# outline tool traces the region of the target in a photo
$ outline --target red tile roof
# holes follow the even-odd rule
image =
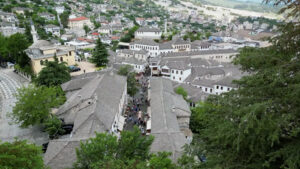
[[[83,16],[80,17],[74,18],[72,19],[70,19],[68,20],[73,22],[74,21],[80,21],[87,20],[89,19]]]
[[[95,33],[93,33],[91,34],[96,36],[101,35],[97,32],[93,32]]]

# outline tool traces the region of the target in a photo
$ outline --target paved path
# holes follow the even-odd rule
[[[17,92],[17,89],[23,86],[27,86],[29,83],[27,80],[15,73],[14,73],[12,69],[0,69],[0,140],[3,141],[13,141],[16,137],[19,139],[26,139],[32,142],[36,143],[40,145],[44,143],[48,140],[48,137],[46,133],[41,133],[40,128],[36,126],[25,129],[20,128],[17,124],[13,124],[12,121],[7,115],[10,112],[12,112],[12,108],[14,105],[16,101],[14,94]]]

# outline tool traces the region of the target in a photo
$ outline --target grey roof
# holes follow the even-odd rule
[[[187,44],[191,44],[190,43],[189,41],[186,41],[180,38],[178,38],[174,40],[173,43],[175,45]]]
[[[227,76],[229,77],[226,77],[214,83],[215,85],[219,85],[224,86],[236,88],[239,87],[235,84],[231,82],[234,80],[236,80],[238,79],[231,76]]]
[[[140,27],[137,31],[138,32],[161,32],[161,30],[157,28],[144,27]]]
[[[118,106],[126,84],[126,77],[120,76],[109,72],[107,73],[100,73],[95,76],[91,79],[86,79],[90,81],[81,87],[81,89],[74,93],[60,108],[57,112],[57,115],[64,118],[67,123],[71,123],[74,122],[74,126],[76,121],[80,116],[79,110],[76,112],[69,111],[82,104],[84,101],[91,100],[91,105],[85,107],[80,111],[87,112],[91,112],[103,125],[103,130],[110,130],[112,124],[115,116],[118,111],[119,107]],[[74,83],[78,80],[72,80],[66,83]],[[90,108],[95,105],[94,109]],[[79,134],[78,132],[75,134]]]
[[[30,49],[35,48],[39,48],[45,46],[52,46],[53,45],[50,41],[42,40],[38,40],[38,41],[33,43],[29,48],[32,48]]]
[[[105,73],[90,74],[86,77],[80,76],[62,85],[63,90],[70,91],[73,89],[73,95],[68,98],[65,104],[61,106],[57,113],[61,117],[63,117],[66,123],[73,123],[74,125],[72,133],[69,138],[59,139],[50,141],[46,154],[44,156],[44,163],[52,168],[59,169],[69,167],[76,161],[76,153],[75,148],[79,146],[80,141],[83,141],[95,136],[95,132],[105,132],[110,130],[116,114],[119,110],[119,103],[126,86],[126,78],[118,75],[109,72]],[[84,104],[82,103],[87,100],[91,100],[89,104]],[[73,111],[67,111],[73,108]],[[72,83],[80,83],[74,85]]]
[[[190,58],[163,58],[160,63],[161,67],[162,66],[166,65],[167,66],[171,69],[175,69],[182,70],[190,69],[190,65],[191,61]]]
[[[159,46],[159,48],[160,50],[173,49],[172,44],[173,43],[169,41],[169,42],[160,43]]]
[[[203,89],[197,88],[188,84],[182,83],[176,83],[174,84],[173,85],[174,89],[180,86],[183,87],[188,94],[187,98],[193,102],[196,103],[200,101],[203,101],[210,95],[206,93],[201,90]]]
[[[143,60],[135,59],[137,58],[132,57],[126,58],[128,57],[124,58],[126,57],[120,57],[116,56],[115,58],[115,62],[118,63],[125,63],[139,65],[143,65],[147,64],[147,61]]]
[[[71,167],[76,160],[77,159],[76,152],[76,148],[80,146],[80,141],[86,140],[88,138],[83,139],[83,138],[80,139],[69,138],[65,139],[60,139],[52,140],[49,142],[47,150],[44,156],[44,164],[54,169],[61,169],[69,167]]]
[[[180,157],[183,150],[182,147],[186,144],[186,140],[184,135],[181,131],[179,127],[176,115],[173,110],[177,108],[185,111],[190,113],[187,103],[183,100],[182,96],[180,96],[174,93],[171,81],[163,78],[150,78],[150,94],[151,98],[150,102],[151,116],[151,134],[155,137],[154,141],[151,146],[151,151],[154,152],[165,151],[172,152],[172,160],[176,161],[178,157]]]
[[[59,26],[51,24],[47,25],[46,24],[45,28],[61,28]]]
[[[230,54],[230,53],[234,54],[239,52],[237,50],[229,49],[223,49],[221,50],[209,50],[195,51],[181,52],[177,52],[162,54],[163,57],[185,57],[201,55],[218,54]]]
[[[134,42],[129,43],[132,44],[130,45],[135,44],[147,45],[152,46],[158,46],[160,45],[153,40],[151,39],[143,39],[145,38],[138,40]]]
[[[62,46],[57,46],[53,44],[49,41],[43,40],[37,40],[39,41],[35,42],[27,49],[25,51],[30,58],[33,59],[49,58],[54,56],[54,52],[53,54],[43,54],[42,51],[45,50],[53,49],[56,50],[56,55],[59,56],[63,55],[68,54],[69,51],[72,51],[76,49],[73,47],[61,45]]]

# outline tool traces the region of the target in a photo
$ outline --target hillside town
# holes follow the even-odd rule
[[[247,16],[223,9],[202,5],[191,0],[180,1],[175,0],[14,0],[1,0],[0,5],[0,138],[1,142],[13,142],[15,138],[28,141],[42,147],[43,165],[55,169],[75,167],[79,160],[79,149],[84,141],[88,143],[91,138],[98,138],[98,133],[109,133],[120,141],[127,131],[131,132],[137,129],[141,136],[154,139],[149,148],[150,153],[158,154],[162,151],[172,152],[166,157],[175,163],[186,153],[185,145],[192,145],[196,138],[194,131],[190,126],[195,124],[192,113],[209,99],[238,91],[243,84],[235,82],[255,73],[244,69],[236,58],[240,56],[242,50],[266,48],[272,45],[269,39],[279,35],[277,27],[285,21],[255,14]],[[35,110],[39,112],[45,111],[47,115],[42,118],[23,114]],[[27,98],[32,107],[22,110],[21,98]],[[207,157],[203,151],[194,158],[199,162],[205,162]],[[40,101],[47,97],[53,99],[53,106],[47,98],[44,103],[35,103],[33,98]],[[38,96],[37,92],[45,91],[44,96]],[[84,168],[84,164],[80,163],[76,168]],[[26,90],[33,90],[35,94],[30,93],[26,94]],[[23,119],[32,118],[32,123]],[[222,11],[215,16],[215,11]],[[43,108],[36,105],[45,104]],[[49,94],[55,91],[54,97]],[[103,164],[96,164],[105,168]]]

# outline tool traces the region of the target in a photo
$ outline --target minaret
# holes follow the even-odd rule
[[[38,41],[37,34],[37,30],[36,32],[33,22],[31,25],[31,32],[33,39],[33,43],[34,43]]]
[[[167,19],[165,19],[164,32],[164,34],[167,34]]]

